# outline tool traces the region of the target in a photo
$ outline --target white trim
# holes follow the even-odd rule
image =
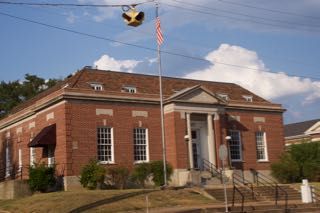
[[[303,133],[307,134],[313,134],[320,133],[320,121],[319,121],[314,124],[308,129]]]
[[[108,126],[104,127],[97,127],[97,132],[99,128],[110,128],[110,132],[111,136],[110,141],[111,139],[111,160],[109,161],[100,161],[98,158],[99,163],[102,164],[115,164],[114,149],[114,138],[113,127],[109,127]],[[97,146],[98,144],[98,137],[97,139]],[[97,156],[98,154],[98,148],[97,150]]]
[[[29,158],[30,162],[30,166],[34,166],[36,162],[36,151],[34,147],[31,147],[29,148],[30,152],[30,160]]]
[[[20,147],[18,150],[18,171],[21,171],[22,167],[22,150]]]
[[[148,128],[138,127],[140,128],[134,128],[134,130],[137,129],[145,129],[145,137],[146,145],[145,143],[146,155],[146,160],[134,160],[134,164],[136,164],[148,162],[150,161],[149,152],[149,133]],[[135,146],[135,144],[132,145]],[[134,142],[134,139],[133,140]]]
[[[258,151],[257,140],[257,133],[262,133],[263,135],[263,143],[264,155],[265,155],[263,159],[258,159],[258,154],[257,157],[257,162],[267,162],[269,161],[268,156],[267,141],[266,136],[266,132],[262,131],[257,131],[256,133],[255,131],[255,136],[256,148],[256,152]]]

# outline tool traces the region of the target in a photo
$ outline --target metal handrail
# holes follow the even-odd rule
[[[254,191],[253,184],[244,178],[244,176],[236,173],[233,173],[232,178],[233,178],[233,182],[234,186],[236,184],[240,186],[244,187],[245,190],[250,192],[253,200],[257,199],[256,198],[255,194],[257,194]]]
[[[203,165],[204,169],[209,170],[212,174],[214,173],[218,174],[219,178],[222,184],[223,182],[223,175],[221,170],[219,169],[213,164],[209,161],[205,159],[202,158]]]
[[[241,197],[241,212],[244,212],[244,196],[242,192],[237,188],[239,187],[236,187],[235,183],[233,186],[233,194],[232,203],[232,207],[234,207],[235,201],[235,194],[236,190],[240,195]]]
[[[311,193],[312,199],[312,203],[319,202],[320,202],[320,188],[319,188],[315,186],[311,185],[310,188],[311,186]]]
[[[275,182],[266,176],[253,169],[250,169],[254,176],[255,181],[258,187],[260,184],[269,188],[270,189],[271,187],[271,190],[274,189],[275,203],[275,205],[278,205],[278,201],[280,200],[279,190],[280,191],[284,194],[285,207],[285,211],[289,210],[288,209],[288,195],[287,191],[280,186]]]

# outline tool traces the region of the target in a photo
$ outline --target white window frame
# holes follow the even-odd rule
[[[229,141],[229,150],[230,158],[232,162],[241,162],[242,160],[242,147],[241,132],[238,130],[230,130],[229,133],[231,137],[231,139]],[[236,145],[231,145],[231,142],[235,140],[232,138],[233,134],[234,133],[238,134],[239,142],[239,144],[237,145],[239,149],[239,159],[232,159],[231,151],[231,147]]]
[[[36,152],[35,147],[30,147],[30,165],[31,167],[35,166],[36,160]]]
[[[248,102],[253,102],[253,96],[249,95],[242,95],[243,98]]]
[[[137,91],[136,87],[132,86],[123,86],[122,89],[123,92],[134,93],[138,92]]]
[[[260,162],[264,162],[268,161],[268,154],[267,147],[266,132],[262,131],[258,131],[256,132],[255,133],[256,149],[257,161]],[[262,148],[264,153],[264,158],[259,159],[258,156],[259,147],[260,148]],[[262,137],[260,138],[264,141],[260,141],[264,144],[258,144],[258,134],[261,134],[262,132]]]
[[[9,142],[10,144],[10,139],[6,139],[6,146],[5,151],[6,157],[5,161],[6,159],[6,167],[5,176],[6,178],[10,176],[11,174],[11,169],[12,171],[11,165],[12,167],[11,162],[11,156],[10,147]]]
[[[133,151],[134,163],[136,164],[140,163],[149,162],[150,158],[149,157],[149,137],[148,128],[142,128],[138,127],[140,128],[134,128],[133,131]],[[145,135],[144,133],[145,137],[144,139],[145,141],[145,150],[146,154],[145,158],[147,159],[144,160],[135,160],[136,156],[135,153],[135,148],[136,144],[134,143],[136,142],[135,139],[135,133],[136,135],[135,131],[138,129],[142,129],[145,130]]]
[[[99,162],[99,163],[104,164],[113,164],[115,163],[114,156],[114,139],[113,128],[111,127],[106,127],[102,126],[104,127],[98,127],[97,130],[97,158]],[[102,129],[110,129],[110,135],[111,145],[110,143],[111,147],[111,160],[100,160],[99,157],[99,147],[98,149],[99,143],[99,130]],[[110,145],[108,144],[99,144],[102,145]],[[103,155],[105,159],[105,157],[107,156]]]
[[[52,146],[48,146],[48,167],[50,167],[54,166],[55,162],[54,151],[54,147]]]
[[[92,89],[94,89],[96,91],[102,91],[103,89],[103,88],[102,84],[95,83],[91,83],[90,85]]]
[[[18,150],[18,171],[20,172],[22,169],[22,150],[20,147]]]
[[[229,101],[229,97],[228,94],[218,93],[218,96],[226,101]]]

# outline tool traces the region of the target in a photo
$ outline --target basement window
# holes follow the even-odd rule
[[[96,90],[97,91],[102,91],[103,89],[103,88],[102,84],[95,83],[91,83],[90,85],[92,89]]]
[[[134,86],[123,86],[121,90],[123,92],[132,93],[136,93],[137,91],[136,87]]]
[[[242,97],[248,102],[253,102],[253,97],[249,95],[243,95]]]

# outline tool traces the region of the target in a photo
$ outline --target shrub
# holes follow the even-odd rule
[[[116,167],[109,168],[107,171],[108,176],[110,177],[111,181],[115,186],[115,187],[119,189],[124,189],[126,186],[129,178],[130,172],[129,174],[129,169],[123,166],[114,166]]]
[[[156,186],[160,186],[164,185],[163,161],[152,161],[150,164],[150,170],[152,174],[152,179]],[[166,166],[167,180],[170,180],[170,177],[173,171],[172,167],[170,164],[166,163]]]
[[[318,181],[320,176],[320,142],[313,142],[311,143],[306,143],[291,145],[287,153],[282,154],[279,161],[271,165],[271,169],[273,176],[281,182],[289,183],[294,182],[299,182],[303,179],[309,179],[309,181]]]
[[[151,174],[151,170],[150,165],[149,163],[140,163],[142,164],[137,164],[134,168],[133,172],[131,178],[132,176],[133,181],[137,182],[140,186],[144,188],[145,186],[145,182]]]
[[[54,186],[56,182],[55,173],[55,167],[49,167],[44,164],[37,164],[29,168],[29,179],[28,181],[31,191],[37,191],[44,192],[48,191],[49,187],[53,187]]]
[[[91,189],[96,189],[99,182],[100,185],[101,184],[104,182],[106,170],[102,165],[101,166],[97,160],[90,160],[88,164],[83,167],[81,173],[80,182],[82,186]]]

